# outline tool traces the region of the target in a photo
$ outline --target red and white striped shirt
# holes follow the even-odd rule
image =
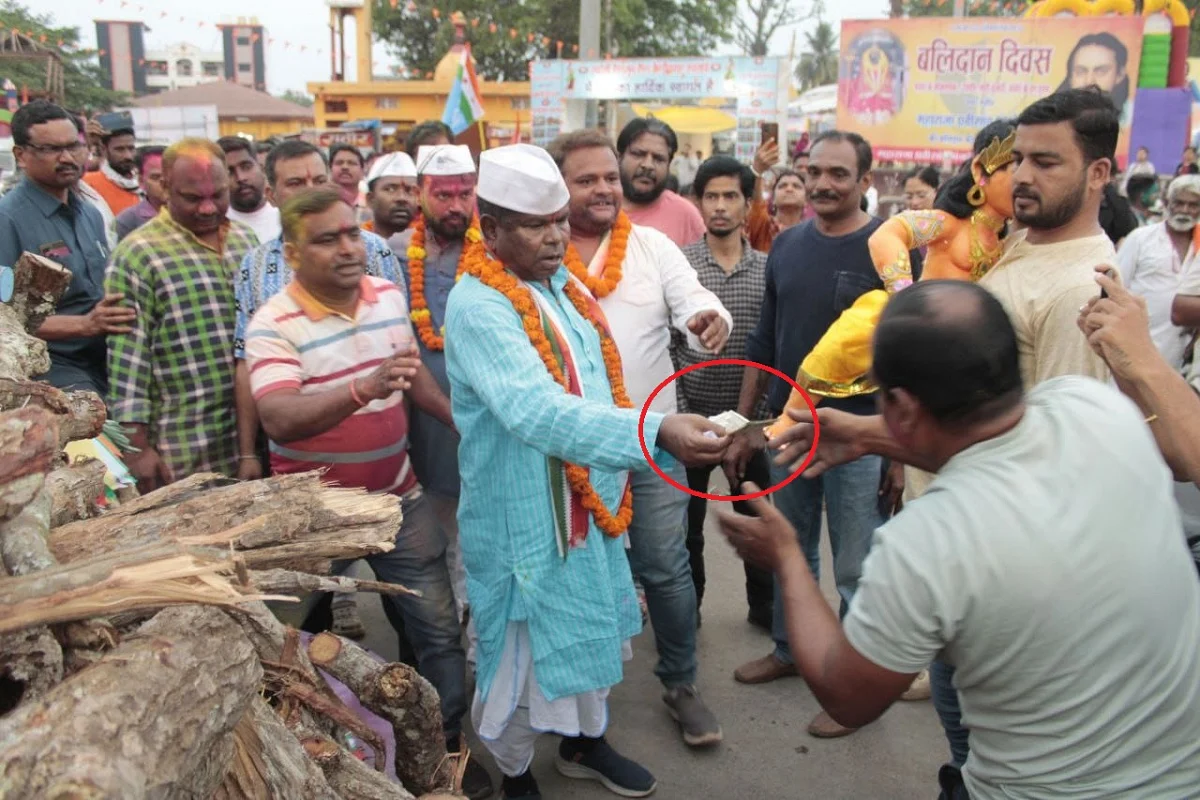
[[[392,282],[364,275],[360,289],[360,300],[352,318],[325,306],[294,280],[260,307],[248,326],[245,344],[252,391],[256,401],[274,391],[297,388],[301,394],[313,394],[337,388],[373,372],[383,360],[407,348],[414,337],[404,293]],[[373,492],[407,493],[418,483],[408,460],[408,421],[402,393],[396,392],[388,398],[371,402],[329,430],[312,438],[284,443],[270,442],[271,467],[278,474],[326,468],[326,479],[347,487],[361,487]]]

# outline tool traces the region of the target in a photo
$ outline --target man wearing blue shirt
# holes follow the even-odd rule
[[[35,334],[48,342],[51,371],[38,377],[59,388],[88,390],[104,395],[107,387],[106,358],[106,335],[127,333],[135,312],[121,306],[122,295],[105,296],[103,289],[104,266],[108,255],[105,228],[99,212],[75,193],[87,151],[74,118],[61,107],[42,100],[22,106],[12,117],[14,154],[25,176],[20,183],[0,200],[0,264],[13,267],[23,252],[30,252],[53,260],[72,272],[72,278],[54,313],[45,320]]]

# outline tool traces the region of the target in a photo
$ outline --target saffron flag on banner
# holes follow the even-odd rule
[[[469,44],[464,44],[461,59],[455,80],[448,98],[442,121],[449,126],[456,136],[483,118],[485,112],[482,104],[480,86],[473,66]]]

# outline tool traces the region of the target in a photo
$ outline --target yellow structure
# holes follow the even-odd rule
[[[465,42],[466,19],[458,11],[450,17],[456,31],[454,44],[438,65],[431,80],[375,80],[372,74],[371,3],[358,0],[330,0],[333,38],[338,39],[346,16],[354,18],[356,33],[356,81],[339,80],[309,83],[307,89],[315,99],[313,110],[317,128],[339,127],[344,123],[358,120],[379,119],[385,128],[395,126],[397,138],[402,139],[410,128],[423,121],[441,118],[456,75]],[[530,122],[530,82],[495,82],[483,80],[481,75],[482,102],[485,110],[484,123],[491,145],[509,142],[519,124],[523,138],[528,138]],[[344,76],[345,57],[343,50],[340,71],[335,54],[332,73]]]

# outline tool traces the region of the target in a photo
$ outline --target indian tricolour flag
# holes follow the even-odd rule
[[[461,58],[456,77],[442,119],[451,129],[456,136],[484,117],[485,112],[482,104],[480,87],[478,79],[473,68],[469,44],[464,44]]]

